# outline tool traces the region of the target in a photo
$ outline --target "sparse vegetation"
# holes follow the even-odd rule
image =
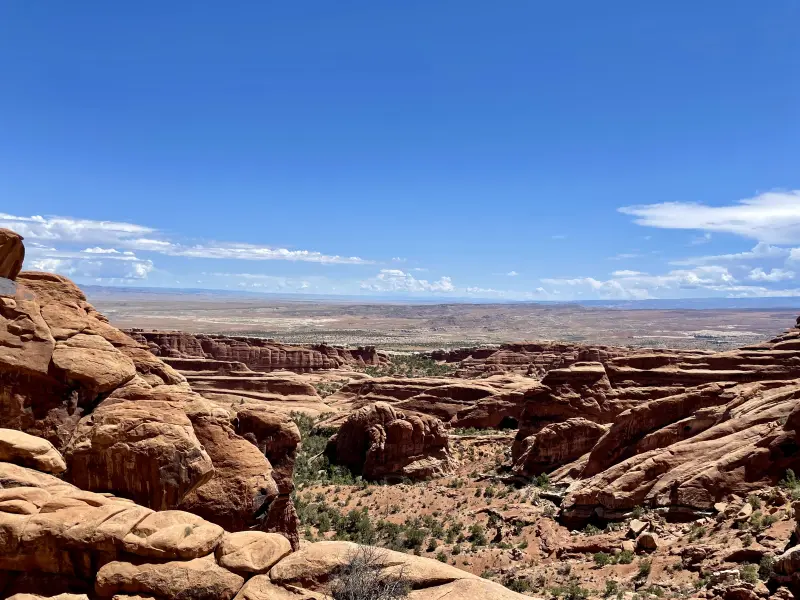
[[[295,463],[294,476],[295,484],[312,483],[317,483],[321,482],[342,485],[356,484],[356,478],[350,470],[345,467],[331,464],[323,454],[329,438],[335,432],[314,429],[317,421],[305,414],[296,412],[291,415],[301,434],[301,446]]]
[[[594,554],[593,559],[595,563],[599,567],[603,567],[607,565],[612,563],[612,556],[604,552],[599,552]]]
[[[347,557],[346,563],[339,569],[330,586],[330,595],[333,600],[393,600],[408,597],[410,586],[401,568],[399,572],[387,573],[383,567],[385,561],[381,550],[373,547],[362,546]]]
[[[428,357],[416,352],[412,352],[405,354],[391,354],[389,365],[382,367],[365,367],[363,371],[372,376],[394,376],[414,378],[419,377],[440,377],[450,375],[456,370],[457,365],[437,362]]]
[[[640,560],[638,566],[638,570],[637,577],[642,579],[646,579],[649,575],[651,571],[652,567],[652,561],[646,558]]]

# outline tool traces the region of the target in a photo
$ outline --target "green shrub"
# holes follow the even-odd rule
[[[508,575],[503,580],[501,584],[510,590],[519,593],[525,593],[530,591],[534,588],[531,582],[527,577],[517,577],[512,575]]]
[[[649,559],[641,559],[638,565],[638,570],[637,577],[644,579],[648,577],[651,571],[652,565],[652,561]]]
[[[469,539],[471,543],[475,546],[482,546],[486,545],[487,541],[484,529],[480,524],[476,523],[470,527],[470,534]]]
[[[618,564],[629,564],[633,562],[634,557],[634,553],[629,550],[623,550],[616,556]]]
[[[773,556],[766,554],[762,556],[759,565],[758,572],[758,576],[761,580],[765,581],[769,580],[773,573],[773,569],[775,560]]]
[[[758,576],[759,566],[752,564],[746,564],[739,568],[740,577],[743,581],[747,583],[754,584],[758,583]]]
[[[604,552],[599,552],[594,554],[593,558],[595,563],[599,567],[603,567],[607,565],[612,563],[612,557],[608,554]]]

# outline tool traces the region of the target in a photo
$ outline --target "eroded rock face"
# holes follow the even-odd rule
[[[450,471],[453,463],[448,448],[448,437],[443,425],[437,418],[421,415],[408,416],[386,403],[378,402],[358,410],[352,414],[328,443],[326,454],[333,463],[346,465],[368,479],[399,477],[419,479],[441,474]]]
[[[4,427],[43,438],[53,444],[53,452],[62,451],[69,468],[65,477],[85,489],[122,495],[154,509],[171,509],[189,501],[198,513],[232,529],[246,528],[262,522],[289,528],[283,532],[296,541],[296,522],[289,498],[297,430],[286,424],[273,423],[274,439],[268,442],[262,433],[262,450],[234,432],[235,413],[192,392],[184,377],[151,353],[146,345],[117,330],[89,304],[81,290],[65,277],[41,272],[20,272],[14,286],[0,288],[0,422]],[[277,479],[287,497],[272,509],[272,520],[268,518],[271,502],[279,497]],[[275,479],[267,454],[278,464]],[[26,464],[18,451],[16,458],[7,453],[7,458]],[[0,253],[0,262],[7,265],[14,261]],[[231,451],[214,442],[224,438]],[[16,248],[15,243],[0,246],[3,251]],[[213,449],[213,459],[202,445]],[[61,468],[54,462],[49,468]]]
[[[524,438],[518,446],[514,445],[514,453],[515,459],[514,468],[515,474],[530,475],[549,472],[558,467],[579,458],[591,450],[597,442],[606,432],[607,428],[591,421],[581,418],[572,418],[565,421],[548,425],[535,434]]]
[[[146,343],[155,355],[178,358],[203,358],[242,363],[254,371],[267,372],[277,370],[301,372],[338,368],[346,365],[361,366],[375,366],[388,363],[388,356],[372,347],[356,348],[352,349],[325,345],[293,346],[258,338],[200,334],[170,331],[149,331],[137,329],[127,331],[136,339]]]
[[[123,494],[146,506],[159,510],[177,507],[187,494],[210,479],[215,472],[212,460],[196,436],[192,423],[186,414],[183,401],[153,399],[149,388],[141,386],[135,397],[130,389],[111,396],[97,407],[91,415],[81,420],[65,450],[65,456],[69,464],[71,481],[83,489]]]
[[[0,277],[12,280],[16,278],[22,268],[25,252],[22,236],[10,230],[4,228],[0,228]]]
[[[543,386],[537,381],[528,377],[500,375],[476,381],[451,378],[410,378],[382,377],[351,381],[334,394],[325,399],[339,414],[327,418],[322,427],[339,427],[351,412],[377,402],[385,402],[408,415],[414,414],[433,416],[452,427],[501,428],[514,428],[522,416],[527,397],[538,392]]]
[[[633,455],[617,463],[611,458],[609,466],[593,475],[597,462],[590,457],[583,474],[570,487],[562,513],[565,519],[580,519],[598,513],[608,518],[616,518],[637,506],[671,507],[677,510],[708,509],[731,494],[747,495],[750,491],[776,483],[789,468],[798,469],[800,463],[798,431],[795,417],[800,388],[794,381],[777,387],[772,384],[745,384],[731,388],[722,395],[728,402],[721,406],[711,426],[703,425],[694,436],[676,440],[672,423],[664,425],[665,432],[644,430],[628,445],[614,451],[613,455]],[[597,460],[606,465],[609,453],[602,437],[597,446]],[[635,455],[635,447],[644,442],[653,448]],[[657,438],[663,440],[664,446],[653,443]],[[606,436],[617,435],[613,427]]]

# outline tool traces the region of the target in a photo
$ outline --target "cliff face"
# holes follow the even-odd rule
[[[169,358],[202,358],[241,363],[254,371],[267,372],[277,370],[287,370],[297,372],[311,372],[320,370],[335,369],[345,366],[378,366],[389,363],[388,356],[372,347],[346,348],[323,344],[294,346],[260,338],[187,333],[174,331],[149,331],[134,329],[126,331],[131,337],[148,346],[153,355]]]

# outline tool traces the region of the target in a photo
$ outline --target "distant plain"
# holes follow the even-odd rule
[[[571,304],[545,304],[525,303],[487,304],[465,303],[421,304],[373,301],[287,298],[278,296],[193,292],[152,291],[105,288],[89,288],[88,299],[118,327],[175,330],[191,332],[258,336],[290,343],[326,343],[346,345],[375,345],[385,349],[417,350],[534,340],[556,340],[594,344],[659,347],[727,349],[766,340],[793,325],[798,309],[785,307],[765,308],[641,309]]]

